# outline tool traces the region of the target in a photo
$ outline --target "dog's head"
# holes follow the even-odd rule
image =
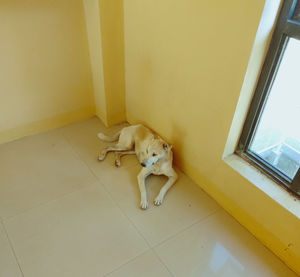
[[[148,146],[145,153],[140,157],[140,162],[143,167],[149,167],[153,165],[163,158],[168,154],[172,147],[172,146],[167,144],[166,142],[159,138],[160,139],[153,139],[151,143]]]

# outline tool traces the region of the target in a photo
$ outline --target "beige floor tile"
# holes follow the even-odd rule
[[[156,247],[155,251],[175,276],[185,277],[187,276],[208,277],[212,276],[229,277],[259,276],[268,277],[272,276],[281,277],[296,277],[296,274],[291,271],[275,256],[261,244],[248,232],[231,217],[223,211],[219,211],[214,215],[203,221],[193,226],[182,233]]]
[[[10,143],[0,145],[0,215],[4,218],[18,214],[24,211],[41,204],[55,199],[65,194],[72,192],[89,184],[93,183],[96,179],[84,162],[82,162],[67,141],[61,136],[54,131],[24,138]]]
[[[105,277],[170,277],[172,276],[158,258],[152,251],[153,250],[150,250],[145,253],[137,257],[137,258],[108,275]]]
[[[0,217],[2,217],[19,263],[26,277],[102,276],[106,274],[110,277],[122,276],[173,276],[192,276],[219,276],[226,277],[259,276],[268,277],[272,276],[285,277],[296,276],[281,261],[265,248],[186,176],[179,171],[179,180],[168,193],[162,206],[156,208],[152,202],[167,178],[162,176],[150,176],[147,180],[147,188],[149,200],[149,209],[143,212],[139,207],[140,197],[137,181],[137,175],[141,168],[135,156],[124,157],[120,168],[114,167],[114,155],[110,153],[103,163],[97,160],[97,155],[106,144],[97,138],[98,131],[113,134],[128,124],[123,124],[107,129],[98,118],[91,118],[56,130],[6,144],[0,146]],[[0,220],[0,277],[15,277],[22,276]],[[155,247],[153,252],[148,245]]]
[[[23,272],[25,276],[35,277],[60,276],[58,277],[70,276],[74,277],[79,276],[101,276],[112,271],[145,251],[148,247],[145,241],[113,202],[102,186],[97,183],[84,189],[75,192],[64,197],[4,221]]]
[[[110,128],[106,128],[100,120],[96,118],[93,118],[88,120],[73,124],[67,126],[58,130],[68,141],[81,158],[82,158],[100,180],[105,176],[109,176],[113,174],[117,174],[118,170],[114,165],[114,153],[109,153],[104,161],[98,161],[98,156],[101,151],[105,146],[115,144],[111,143],[102,142],[97,136],[98,132],[103,132],[109,135],[115,134],[119,130],[128,125],[126,123],[114,126]],[[134,155],[129,155],[121,158],[122,167],[132,166],[137,164],[138,162]]]
[[[149,176],[146,182],[149,204],[148,210],[143,211],[139,208],[140,196],[137,181],[137,175],[142,166],[137,165],[131,167],[118,169],[118,174],[113,174],[107,175],[102,178],[103,183],[114,199],[143,235],[152,247],[159,243],[216,211],[219,207],[216,203],[185,175],[179,171],[179,178],[176,184],[171,188],[167,194],[164,202],[161,206],[157,207],[153,205],[153,201],[162,186],[166,182],[167,178],[162,176]]]
[[[0,276],[3,277],[17,277],[22,276],[17,263],[14,256],[4,229],[1,220],[0,223]]]

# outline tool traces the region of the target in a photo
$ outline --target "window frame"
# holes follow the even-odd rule
[[[259,78],[249,109],[239,141],[236,152],[240,156],[261,169],[268,175],[276,181],[282,184],[295,194],[300,196],[300,167],[298,170],[294,178],[292,179],[264,160],[254,153],[250,151],[249,147],[254,135],[261,116],[278,69],[288,42],[289,38],[294,38],[300,40],[300,23],[291,19],[293,15],[298,1],[300,2],[300,0],[284,0],[281,9],[265,60]]]

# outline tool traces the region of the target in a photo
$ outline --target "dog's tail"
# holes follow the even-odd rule
[[[117,132],[115,135],[111,136],[108,136],[102,133],[98,133],[98,136],[102,141],[111,142],[117,141],[120,135],[121,131]]]

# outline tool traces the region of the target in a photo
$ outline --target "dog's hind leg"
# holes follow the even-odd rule
[[[102,141],[112,142],[117,141],[120,135],[121,131],[117,132],[115,135],[111,136],[108,136],[102,133],[98,133],[97,137],[98,136]]]
[[[121,158],[123,156],[127,155],[131,155],[136,154],[136,152],[132,150],[131,151],[115,152],[115,165],[116,167],[120,167],[121,163],[120,157]]]
[[[122,129],[125,130],[121,132],[119,136],[119,140],[117,144],[113,146],[108,146],[103,149],[98,158],[100,162],[101,161],[104,160],[105,157],[108,152],[115,151],[120,152],[132,150],[134,142],[132,136],[128,135],[125,131],[126,131],[126,129]]]
[[[101,161],[105,159],[107,153],[110,152],[115,151],[119,152],[128,151],[132,149],[133,147],[133,142],[131,137],[129,137],[123,136],[125,135],[121,133],[117,144],[113,146],[108,146],[103,149],[98,158],[99,161]]]
[[[105,158],[108,152],[117,151],[125,151],[129,150],[129,149],[121,147],[117,145],[115,146],[108,146],[103,149],[98,157],[99,162],[100,161],[103,161]]]

